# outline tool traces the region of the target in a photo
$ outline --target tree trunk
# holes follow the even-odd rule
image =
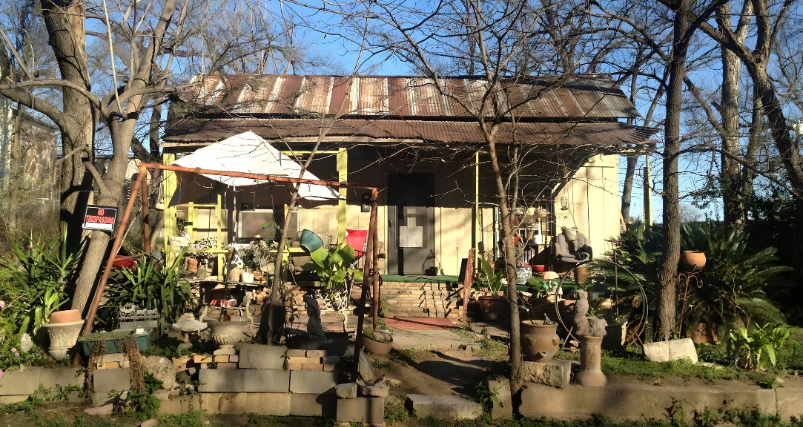
[[[91,90],[86,51],[86,33],[84,25],[84,6],[81,0],[42,0],[42,12],[49,36],[49,42],[52,47],[60,69],[61,78]],[[68,229],[68,247],[72,250],[78,250],[82,235],[82,217],[86,206],[92,199],[92,176],[86,172],[82,162],[83,155],[77,155],[64,162],[61,168],[60,190],[61,196],[60,218],[62,228]],[[78,148],[87,148],[92,152],[96,114],[88,99],[76,90],[65,87],[62,91],[62,100],[66,126],[61,129],[62,137],[62,153],[67,154]],[[94,160],[91,153],[89,161]]]
[[[671,340],[676,322],[676,276],[680,253],[680,223],[678,173],[678,159],[676,155],[680,149],[680,123],[682,103],[682,92],[686,70],[685,66],[688,44],[683,38],[690,26],[691,0],[682,0],[674,18],[673,53],[669,71],[669,81],[666,104],[665,141],[663,168],[663,231],[664,235],[663,254],[658,269],[655,293],[657,303],[653,333],[656,341]]]
[[[722,140],[722,150],[740,158],[739,81],[742,63],[738,56],[721,44],[720,49],[722,57],[723,75],[723,81],[721,91],[721,102],[719,109],[723,131]],[[724,218],[726,226],[730,228],[742,229],[745,222],[745,205],[742,180],[741,165],[736,159],[723,153],[721,157],[721,177],[720,181],[724,210]],[[727,22],[730,22],[729,4],[725,4],[716,11],[718,15],[728,17]]]
[[[627,164],[626,165],[625,178],[623,186],[621,212],[621,214],[626,225],[627,226],[630,216],[630,211],[633,181],[638,160],[638,156],[628,156],[626,159]]]

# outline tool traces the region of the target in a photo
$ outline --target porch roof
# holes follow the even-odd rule
[[[218,141],[238,133],[250,131],[267,140],[281,139],[290,142],[305,142],[314,140],[328,126],[327,137],[343,142],[370,142],[375,144],[418,143],[449,143],[480,144],[485,143],[478,123],[462,121],[382,120],[346,119],[327,124],[318,119],[286,119],[224,118],[207,119],[199,118],[187,118],[171,122],[164,140],[164,146],[204,145]],[[526,144],[546,144],[610,146],[644,143],[657,130],[615,122],[589,123],[516,123],[515,127],[510,123],[503,123],[497,135],[497,141],[504,143],[516,141]]]

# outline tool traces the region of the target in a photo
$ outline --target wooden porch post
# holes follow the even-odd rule
[[[165,207],[164,212],[164,243],[166,256],[165,263],[170,263],[174,255],[170,249],[169,240],[169,236],[175,236],[177,232],[176,211],[176,206],[170,207],[170,202],[177,188],[177,175],[174,171],[163,170],[164,200]],[[170,165],[175,161],[176,157],[175,153],[166,151],[163,154],[163,165]]]
[[[466,269],[462,291],[462,296],[463,300],[460,312],[460,317],[462,321],[468,321],[467,314],[467,306],[470,290],[473,284],[474,259],[475,257],[476,251],[473,247],[469,252],[466,265]]]
[[[150,237],[149,216],[149,205],[148,182],[148,177],[146,176],[142,181],[142,191],[141,195],[142,201],[143,229],[144,243],[145,255],[151,255],[150,243],[151,235]],[[141,173],[144,168],[140,168],[140,173]],[[136,197],[133,193],[131,197],[135,198]],[[144,173],[148,173],[147,168]]]
[[[480,255],[479,252],[479,243],[482,238],[482,231],[480,227],[480,218],[481,212],[479,202],[479,150],[475,154],[475,161],[474,176],[475,180],[474,209],[472,233],[473,235],[473,248],[476,249],[475,253],[475,257]],[[474,259],[475,263],[478,260]]]
[[[372,275],[373,297],[373,327],[376,331],[378,324],[379,309],[381,303],[378,270],[378,255],[379,251],[378,238],[378,223],[377,219],[378,209],[378,189],[372,189],[371,202],[371,214],[370,223],[373,227],[371,238],[371,244],[369,245],[371,257],[371,264],[373,268]]]
[[[355,341],[354,362],[352,369],[352,382],[357,380],[359,373],[359,364],[363,332],[365,309],[368,287],[374,278],[369,275],[371,264],[375,256],[366,257],[364,264],[363,281],[359,305],[357,309],[358,319]],[[366,253],[375,254],[374,241],[377,237],[377,212],[378,190],[372,188],[371,210],[368,233]],[[377,313],[377,305],[374,303],[374,312]],[[377,325],[374,324],[374,331]],[[376,321],[376,315],[373,320]],[[374,280],[378,281],[378,277]]]

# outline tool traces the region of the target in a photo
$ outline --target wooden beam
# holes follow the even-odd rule
[[[346,202],[347,192],[345,188],[341,187],[339,191],[340,195],[344,198],[338,201],[337,211],[338,229],[337,241],[341,244],[345,243],[346,231],[346,226],[347,204]],[[346,149],[342,147],[337,154],[337,162],[338,178],[340,182],[346,182],[348,179],[348,153]]]

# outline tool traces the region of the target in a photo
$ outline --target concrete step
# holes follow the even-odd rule
[[[414,394],[408,394],[408,399],[411,401],[413,409],[419,417],[424,418],[428,416],[440,419],[475,419],[482,415],[483,410],[480,404],[472,400],[456,396],[433,396]]]

